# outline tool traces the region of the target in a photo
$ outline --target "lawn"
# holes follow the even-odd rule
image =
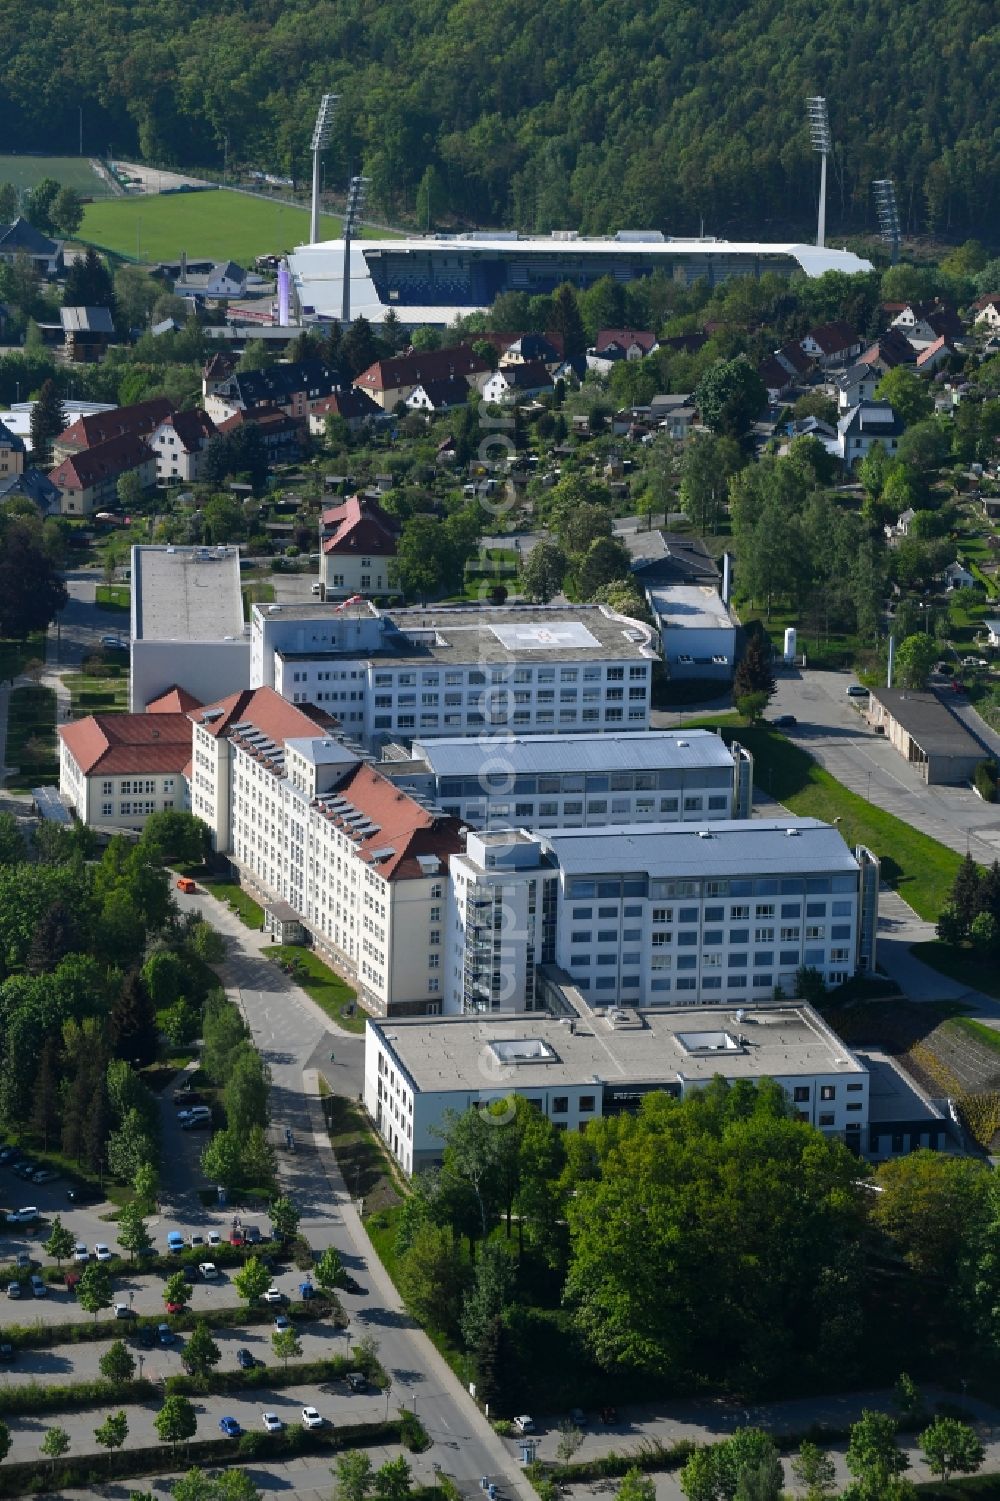
[[[0,182],[9,182],[22,191],[34,187],[43,177],[51,177],[64,186],[76,189],[82,197],[101,198],[107,197],[110,191],[105,181],[94,172],[85,156],[46,156],[2,154],[0,158]]]
[[[309,210],[222,189],[184,194],[158,195],[104,201],[87,206],[78,238],[127,258],[149,262],[177,259],[184,250],[190,258],[232,259],[247,267],[259,255],[284,253],[309,239]],[[332,215],[321,216],[320,238],[335,238],[341,233],[341,221]]]
[[[55,738],[56,695],[51,688],[39,686],[21,686],[12,691],[9,703],[6,761],[9,766],[18,768],[7,780],[7,788],[23,790],[58,782],[59,769]]]
[[[275,598],[275,589],[273,583],[260,581],[246,584],[242,588],[243,599],[244,619],[249,621],[251,616],[251,609],[253,604],[262,603],[273,603]]]
[[[215,880],[203,880],[197,872],[192,872],[196,880],[207,891],[218,900],[227,904],[236,911],[243,924],[249,928],[259,930],[263,927],[264,912],[260,905],[256,902],[237,883]]]
[[[956,949],[937,940],[913,945],[912,954],[939,972],[962,984],[1000,999],[1000,974],[995,959],[982,959],[969,948]],[[970,1024],[976,1027],[976,1034],[987,1033],[987,1037],[980,1038],[996,1048],[1000,1048],[1000,1035],[981,1024]]]
[[[816,817],[830,823],[838,819],[840,831],[849,847],[861,843],[871,848],[882,861],[882,881],[899,892],[919,916],[934,922],[946,902],[962,857],[842,786],[802,749],[769,728],[734,725],[731,720],[723,720],[720,729],[727,742],[737,738],[755,757],[754,781],[796,815]],[[719,721],[708,718],[692,723],[714,728]]]
[[[65,680],[71,695],[71,704],[74,717],[84,717],[91,714],[119,712],[128,712],[128,682],[126,677],[99,677],[82,674],[67,675]]]
[[[114,585],[98,584],[95,589],[95,602],[98,607],[103,609],[128,611],[130,609],[131,593],[129,585]]]
[[[0,681],[12,679],[23,672],[25,665],[29,660],[45,660],[45,633],[31,635],[25,642],[6,639],[0,639]]]
[[[395,1167],[361,1106],[338,1095],[326,1094],[323,1099],[324,1114],[332,1146],[348,1189],[354,1197],[365,1199],[367,1209],[384,1211],[400,1201]],[[387,1269],[392,1276],[394,1271],[390,1256]],[[377,1247],[383,1260],[382,1248]]]
[[[285,944],[268,951],[268,957],[279,963],[293,965],[296,981],[338,1026],[345,1030],[359,1034],[365,1031],[366,1015],[357,1007],[356,994],[349,984],[334,972],[309,948],[301,945]]]

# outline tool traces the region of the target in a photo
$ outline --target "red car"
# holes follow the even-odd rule
[[[229,1239],[230,1246],[241,1246],[245,1243],[243,1231],[235,1229],[230,1232]]]
[[[168,1301],[166,1304],[166,1309],[169,1314],[177,1314],[184,1311],[184,1304],[175,1302]]]

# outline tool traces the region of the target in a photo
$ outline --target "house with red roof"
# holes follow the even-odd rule
[[[135,433],[126,433],[66,455],[48,472],[48,479],[60,492],[59,510],[64,515],[85,516],[118,504],[117,481],[126,473],[136,472],[143,490],[155,485],[157,466],[156,456],[145,437]]]
[[[849,364],[860,355],[863,345],[861,339],[853,329],[843,321],[837,320],[814,327],[800,341],[801,350],[823,368]]]
[[[399,521],[384,510],[372,496],[352,495],[341,504],[323,511],[320,520],[320,582],[322,596],[327,599],[344,599],[360,594],[367,598],[400,593],[390,578],[390,566],[396,555]]]
[[[150,813],[174,808],[183,810],[189,807],[187,775],[192,755],[192,725],[187,713],[166,709],[155,714],[97,714],[60,726],[60,790],[82,823],[115,829],[141,829]]]
[[[205,411],[195,408],[167,414],[151,433],[148,441],[156,457],[157,479],[160,484],[193,483],[200,477],[208,444],[218,431],[215,424]]]
[[[490,364],[468,345],[459,345],[443,349],[416,351],[375,362],[354,379],[354,386],[371,397],[383,411],[391,412],[400,401],[405,402],[417,385],[432,381],[461,378],[471,385],[490,370]]]
[[[165,397],[155,397],[142,402],[82,416],[64,430],[53,442],[53,457],[56,464],[65,458],[126,436],[148,438],[164,420],[174,412],[174,403]]]
[[[975,325],[983,324],[992,329],[1000,328],[1000,293],[984,295],[978,298],[972,303],[970,310],[973,314],[973,321]]]

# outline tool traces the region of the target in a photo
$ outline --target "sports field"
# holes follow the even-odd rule
[[[71,187],[85,197],[107,197],[109,192],[107,185],[91,168],[87,158],[75,156],[56,157],[2,154],[0,158],[0,182],[10,182],[20,191],[29,189],[45,177],[51,177],[64,186]]]
[[[309,211],[223,189],[210,191],[109,200],[87,206],[79,238],[130,259],[148,262],[176,260],[184,250],[189,258],[231,259],[246,267],[257,255],[285,253],[309,238]],[[321,235],[330,239],[340,234],[341,220],[324,214],[321,219]]]

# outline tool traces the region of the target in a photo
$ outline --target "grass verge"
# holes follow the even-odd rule
[[[227,904],[236,912],[243,924],[249,928],[259,930],[263,927],[264,914],[261,906],[256,902],[235,882],[204,879],[199,882],[216,899]]]
[[[957,949],[938,940],[912,945],[912,954],[934,969],[959,983],[980,991],[1000,999],[1000,972],[994,959],[982,959],[970,949],[965,948]],[[978,1031],[991,1031],[977,1023]],[[1000,1047],[1000,1038],[990,1045]],[[991,1032],[990,1036],[996,1040],[996,1034]]]
[[[267,957],[286,968],[296,981],[338,1026],[353,1033],[363,1033],[366,1025],[365,1015],[357,1006],[356,993],[347,982],[330,969],[309,947],[287,944],[267,950]]]
[[[8,765],[17,769],[7,778],[7,786],[14,789],[29,790],[33,787],[58,781],[58,767],[55,738],[56,695],[52,688],[31,685],[14,688],[9,701],[6,759]]]
[[[397,1204],[401,1198],[395,1166],[361,1107],[343,1096],[327,1094],[323,1099],[323,1106],[330,1142],[349,1190],[357,1198],[363,1199],[369,1212]],[[392,1277],[392,1266],[386,1267]]]
[[[767,727],[721,723],[721,732],[727,743],[735,739],[748,748],[755,757],[754,781],[796,815],[814,817],[838,825],[847,845],[865,844],[880,857],[882,880],[900,894],[919,916],[934,922],[947,901],[962,856],[845,788],[820,766],[806,751]],[[692,726],[716,727],[715,719],[692,721]]]
[[[97,607],[109,610],[126,611],[130,609],[131,597],[130,585],[116,585],[98,584],[95,589],[95,602]]]
[[[66,675],[65,681],[70,692],[73,717],[85,717],[92,714],[122,712],[128,712],[128,681],[120,678],[104,678],[81,674]]]

